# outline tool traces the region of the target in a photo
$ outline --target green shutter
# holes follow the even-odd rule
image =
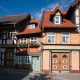
[[[79,50],[72,50],[72,52],[79,52]]]
[[[49,52],[49,50],[43,50],[43,52]]]
[[[52,52],[70,52],[70,50],[52,50]]]

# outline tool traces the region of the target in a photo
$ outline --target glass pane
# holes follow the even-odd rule
[[[33,38],[30,39],[33,40]]]
[[[62,33],[62,35],[69,35],[69,33],[65,32],[67,33]]]
[[[52,43],[56,42],[55,41],[55,37],[53,35],[52,37]]]
[[[48,42],[51,42],[51,36],[48,36]]]
[[[59,23],[59,21],[56,21],[56,23]]]
[[[56,20],[59,20],[59,17],[56,17]]]
[[[67,58],[67,55],[63,55],[63,58]]]
[[[62,43],[65,43],[65,36],[63,36],[62,39]]]
[[[52,57],[54,58],[58,58],[56,54]]]
[[[49,32],[48,35],[55,35],[55,33],[53,32]]]
[[[69,43],[69,36],[66,36],[66,43]]]

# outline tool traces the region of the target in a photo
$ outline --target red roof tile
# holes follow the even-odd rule
[[[67,10],[63,10],[65,14],[69,11]]]
[[[72,28],[72,27],[76,28],[76,26],[72,24],[69,20],[65,19],[64,18],[62,24],[57,25],[52,23],[50,20],[50,16],[52,13],[52,11],[47,11],[44,13],[43,24],[42,22],[42,27],[48,27],[59,28],[63,27],[61,28],[67,28],[65,27]],[[65,10],[65,12],[66,12],[66,11]]]
[[[24,31],[17,34],[19,35],[30,34],[42,32],[40,30],[39,24],[40,26],[40,20],[31,20],[29,23],[29,24],[34,22],[38,24],[39,25],[35,27],[37,28],[32,29],[28,29],[28,24],[26,27]]]

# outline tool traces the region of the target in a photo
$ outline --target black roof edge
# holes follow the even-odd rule
[[[45,11],[43,11],[43,14],[41,20],[39,27],[41,27],[42,26],[44,17]]]
[[[46,28],[56,28],[54,29],[58,28],[59,30],[59,28],[68,29],[69,28],[70,29],[74,28],[75,29],[78,27],[43,27]]]
[[[15,35],[18,36],[29,35],[34,34],[38,34],[42,32],[37,32],[35,33],[31,33],[25,34]]]

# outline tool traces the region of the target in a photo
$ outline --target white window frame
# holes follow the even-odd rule
[[[31,38],[37,38],[36,43],[38,43],[38,37],[31,37],[30,40],[30,42],[33,41],[33,44],[35,40],[31,40]]]
[[[55,44],[56,40],[56,34],[55,32],[47,32],[50,33],[54,33],[55,35],[49,35],[48,33],[47,39],[47,43],[53,44]],[[51,42],[48,42],[48,36],[51,36]],[[52,41],[52,36],[54,36],[54,43]]]
[[[62,44],[67,44],[71,43],[70,42],[70,33],[68,32],[62,32]],[[69,40],[68,43],[66,43],[66,39],[65,42],[65,43],[63,41],[63,36],[67,36],[65,37],[69,36]],[[69,35],[63,35],[63,33],[69,33]]]
[[[54,19],[54,24],[60,24],[61,22],[61,16],[55,16]],[[60,18],[58,19],[60,20],[56,20],[56,17]],[[59,23],[56,23],[56,21],[59,21]]]
[[[22,64],[23,62],[23,57],[22,56],[18,56],[18,64]],[[22,57],[22,61],[21,63],[21,59]],[[20,61],[20,62],[19,63],[19,61]]]
[[[26,44],[27,42],[27,38],[22,38],[21,37],[20,42],[20,43],[23,42],[21,43],[25,43],[24,39],[26,39]],[[22,39],[24,40],[21,41],[21,39]]]
[[[29,26],[28,24],[28,29],[34,29],[35,28],[35,24],[30,24]]]
[[[25,56],[24,64],[30,64],[30,61],[28,60],[30,60],[30,56]],[[27,58],[27,63],[26,61]],[[29,62],[28,62],[28,61],[29,61]]]

